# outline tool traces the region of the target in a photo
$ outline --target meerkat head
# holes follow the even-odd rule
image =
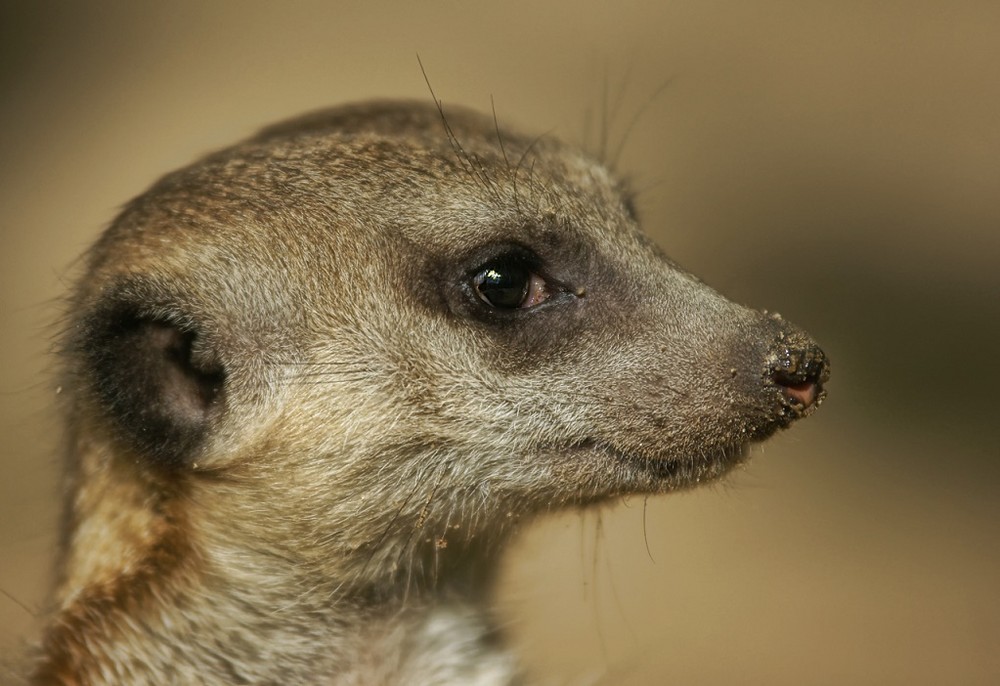
[[[628,192],[601,164],[556,141],[500,131],[492,118],[409,103],[378,103],[326,111],[283,124],[166,177],[129,205],[96,245],[74,301],[69,350],[77,445],[95,446],[104,463],[127,462],[129,474],[183,502],[193,539],[209,543],[242,541],[304,565],[351,570],[348,586],[403,572],[405,559],[440,558],[497,540],[520,516],[632,494],[672,491],[717,477],[745,457],[746,447],[816,408],[829,370],[822,352],[805,334],[781,319],[731,303],[666,258],[641,232]]]

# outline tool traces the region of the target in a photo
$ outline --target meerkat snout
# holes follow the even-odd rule
[[[774,368],[772,377],[775,383],[782,387],[785,395],[793,406],[804,412],[816,407],[823,396],[824,390],[823,385],[828,378],[829,368],[823,351],[817,345],[811,344],[803,348],[785,349],[781,355],[779,364]]]
[[[816,409],[825,396],[825,384],[829,378],[829,364],[823,350],[804,332],[788,324],[775,312],[769,315],[770,324],[777,332],[772,344],[773,350],[768,356],[768,367],[765,381],[773,382],[782,392],[789,420],[808,415]]]
[[[417,103],[377,102],[324,111],[286,122],[165,177],[128,205],[93,248],[71,302],[65,347],[70,487],[56,611],[40,647],[35,683],[168,683],[507,684],[517,677],[513,660],[500,649],[487,598],[499,554],[520,522],[545,511],[687,488],[721,476],[748,456],[746,447],[812,412],[824,396],[830,366],[812,339],[780,318],[733,304],[667,259],[642,233],[627,190],[601,163],[551,138],[528,138],[502,129],[489,117]]]

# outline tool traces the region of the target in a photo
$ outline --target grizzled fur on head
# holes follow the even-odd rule
[[[560,142],[501,131],[492,118],[420,104],[385,102],[333,109],[284,123],[166,177],[128,206],[92,250],[74,301],[67,350],[72,488],[58,613],[46,635],[36,679],[44,683],[305,683],[337,675],[336,683],[505,683],[513,674],[509,661],[491,646],[495,637],[483,605],[499,548],[520,519],[542,511],[688,487],[723,474],[746,455],[744,448],[816,407],[828,369],[821,351],[784,320],[732,304],[669,261],[640,233],[628,194],[603,166]]]

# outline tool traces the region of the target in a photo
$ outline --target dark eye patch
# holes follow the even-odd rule
[[[570,289],[549,275],[541,259],[534,252],[518,247],[499,252],[495,257],[490,257],[467,273],[465,288],[470,293],[475,307],[487,315],[508,316],[517,315],[552,301],[557,302],[560,296],[571,296]]]

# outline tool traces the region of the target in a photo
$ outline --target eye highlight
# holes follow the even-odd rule
[[[522,260],[509,258],[493,261],[482,266],[472,278],[472,286],[477,296],[490,307],[504,310],[525,309],[536,306],[549,299],[552,294],[547,283]]]

